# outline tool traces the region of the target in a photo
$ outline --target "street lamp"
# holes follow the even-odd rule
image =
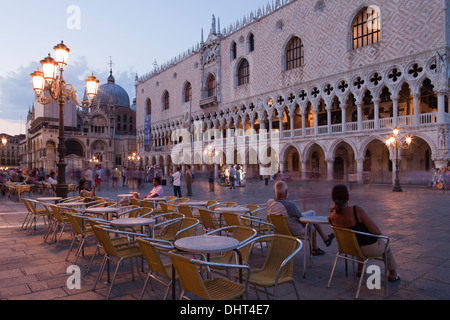
[[[137,155],[137,153],[133,152],[135,153],[130,154],[128,157],[129,162],[132,162],[135,166],[136,168],[136,163],[140,161],[141,159],[141,157]]]
[[[402,189],[400,185],[399,170],[399,150],[400,148],[404,149],[408,149],[410,146],[412,142],[412,138],[408,135],[401,138],[399,138],[399,134],[400,132],[398,128],[394,128],[393,133],[393,135],[386,140],[386,144],[389,149],[394,149],[396,153],[395,183],[394,185],[393,192],[402,192]]]
[[[68,187],[66,183],[66,164],[64,160],[66,151],[65,144],[64,119],[64,106],[67,101],[72,100],[78,107],[88,108],[97,93],[99,81],[92,73],[86,80],[86,94],[90,100],[84,99],[79,103],[76,97],[76,93],[72,85],[65,82],[63,76],[64,69],[67,65],[70,49],[62,42],[54,47],[55,59],[49,55],[40,61],[43,70],[38,70],[30,74],[32,78],[33,88],[36,94],[37,101],[43,105],[47,105],[53,101],[59,104],[59,130],[58,145],[59,161],[57,165],[58,169],[58,175],[56,189],[56,194],[60,197],[67,198],[68,191]],[[48,98],[41,94],[46,90],[50,93]]]

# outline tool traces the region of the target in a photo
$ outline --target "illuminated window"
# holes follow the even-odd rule
[[[210,74],[207,80],[208,97],[212,97],[216,95],[216,83],[214,75]]]
[[[381,23],[379,11],[371,7],[366,7],[359,12],[353,23],[353,49],[361,48],[362,47],[376,43],[380,41],[380,37]]]
[[[247,60],[245,59],[240,62],[238,69],[238,86],[243,85],[249,83],[249,77],[250,79],[249,72],[249,64]]]
[[[185,87],[184,97],[184,101],[187,102],[193,101],[192,100],[192,87],[190,83],[188,82]]]
[[[291,70],[299,67],[304,64],[303,58],[304,60],[304,49],[303,44],[300,38],[296,37],[293,37],[289,42],[286,49],[286,70]]]
[[[170,108],[169,93],[166,91],[165,90],[163,97],[163,108],[164,110],[168,110]]]

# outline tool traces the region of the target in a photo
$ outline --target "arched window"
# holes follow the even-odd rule
[[[189,81],[187,84],[186,82],[184,93],[184,102],[188,102],[192,101],[192,87]]]
[[[170,107],[169,95],[168,91],[165,91],[163,97],[163,110],[168,110]]]
[[[237,46],[236,42],[233,41],[231,45],[230,54],[230,59],[233,60],[237,58]]]
[[[291,70],[300,67],[304,62],[304,49],[303,44],[300,38],[296,37],[293,37],[289,42],[286,49],[286,70]]]
[[[356,17],[353,22],[352,28],[353,34],[353,49],[355,49],[376,43],[380,41],[381,21],[379,12],[376,8],[372,7],[366,7],[361,10]]]
[[[254,35],[251,32],[248,37],[248,52],[253,52],[255,49]]]
[[[149,99],[147,99],[147,113],[146,113],[147,115],[151,115],[151,100]]]
[[[212,97],[216,95],[216,85],[215,76],[211,74],[210,74],[207,79],[207,85],[208,93],[208,97]]]
[[[245,59],[243,59],[240,63],[238,69],[238,86],[243,85],[249,83],[249,77],[250,79],[249,70],[249,64],[247,60]]]

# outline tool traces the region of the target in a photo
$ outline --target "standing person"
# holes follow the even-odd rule
[[[95,183],[96,187],[100,192],[101,190],[101,185],[102,175],[102,171],[101,167],[98,167],[98,168],[95,173]]]
[[[92,190],[93,184],[93,173],[92,171],[88,166],[84,174],[84,178],[87,182],[87,187],[89,191]]]
[[[183,197],[182,196],[181,189],[181,178],[180,167],[176,167],[176,172],[172,174],[173,181],[174,195],[175,196],[179,198]]]
[[[118,185],[118,183],[120,176],[120,171],[116,167],[113,171],[112,175],[113,187],[113,188],[117,189]]]
[[[349,197],[348,188],[344,185],[338,185],[333,188],[332,193],[332,199],[334,203],[331,207],[328,219],[331,225],[343,228],[347,228],[353,230],[361,232],[370,233],[376,235],[383,235],[380,229],[365,211],[360,206],[348,206]],[[357,240],[362,252],[366,256],[379,256],[383,254],[386,246],[386,239],[377,239],[369,236],[357,235]],[[386,252],[387,260],[387,268],[389,271],[388,280],[392,282],[401,279],[397,272],[397,263],[389,245]],[[358,263],[358,272],[362,272],[362,265]]]
[[[214,186],[215,170],[213,165],[211,165],[208,173],[209,191],[212,192],[214,192]]]
[[[186,175],[185,179],[187,191],[187,196],[192,196],[192,184],[194,179],[191,170],[191,166],[189,165],[187,165]]]
[[[126,186],[125,181],[126,183],[126,168],[125,166],[122,170],[122,183],[123,185],[121,186],[125,187]]]
[[[229,176],[230,184],[230,188],[228,189],[235,189],[235,185],[236,171],[233,165],[231,165],[230,168]]]

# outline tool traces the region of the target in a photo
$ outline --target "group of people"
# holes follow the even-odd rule
[[[343,228],[347,228],[356,231],[378,235],[382,234],[381,230],[369,215],[359,206],[349,206],[350,199],[348,190],[345,185],[337,185],[332,190],[332,196],[333,204],[330,208],[330,212],[328,218],[330,225]],[[293,236],[300,236],[305,234],[305,224],[300,221],[303,216],[296,203],[292,201],[287,200],[288,192],[287,184],[283,181],[279,181],[274,185],[275,199],[270,199],[267,204],[268,214],[282,215],[288,218],[287,222],[290,231]],[[357,235],[357,240],[363,254],[368,257],[379,256],[383,254],[386,246],[386,240],[384,239],[361,235]],[[331,245],[334,238],[334,234],[326,235],[320,224],[314,224],[311,242],[313,255],[323,255],[325,252],[318,247],[316,238],[317,232],[327,247]],[[400,277],[397,272],[397,264],[392,250],[389,245],[386,252],[387,260],[387,267],[389,271],[388,281],[398,281]],[[358,267],[358,272],[361,273],[361,263]]]
[[[432,178],[429,187],[436,190],[445,190],[450,189],[450,167],[444,166],[440,168],[435,168],[433,169]]]
[[[20,168],[13,169],[9,169],[0,171],[0,182],[7,181],[16,182],[21,183],[34,184],[38,182],[55,183],[57,182],[55,172],[52,170],[48,173],[45,172],[43,168],[38,169],[36,168],[32,169]]]

